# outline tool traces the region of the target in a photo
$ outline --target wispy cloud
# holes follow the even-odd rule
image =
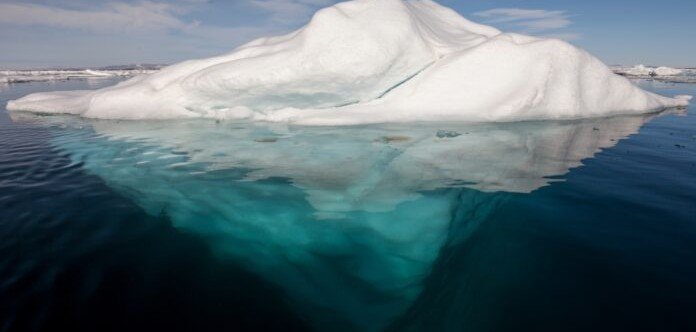
[[[484,19],[486,23],[493,24],[506,24],[518,28],[522,32],[539,35],[541,34],[563,36],[572,38],[563,38],[566,39],[574,39],[580,36],[575,33],[555,33],[555,30],[566,28],[572,25],[571,16],[567,11],[561,10],[528,9],[514,8],[497,8],[493,9],[474,13],[474,15]]]
[[[13,2],[0,4],[0,25],[27,26],[40,26],[64,29],[77,29],[90,32],[103,33],[133,33],[153,35],[158,34],[176,33],[208,39],[222,39],[256,37],[262,32],[273,33],[282,32],[300,21],[304,21],[317,9],[335,2],[335,0],[240,0],[238,4],[258,13],[268,16],[266,20],[257,20],[252,26],[212,26],[193,19],[186,19],[187,15],[208,4],[210,0],[136,1],[110,1],[96,4],[77,1],[70,3],[57,2],[62,5],[51,5]]]
[[[99,8],[82,10],[65,8],[36,4],[10,3],[0,3],[0,24],[35,26],[45,26],[59,28],[70,28],[101,32],[155,31],[172,30],[186,30],[199,24],[195,22],[186,22],[177,17],[189,10],[188,6],[168,3],[144,1],[137,3],[110,2]]]
[[[273,22],[271,18],[234,22],[223,22],[224,25],[215,25],[206,21],[213,7],[213,2],[205,0],[114,0],[99,2],[88,0],[15,1],[0,0],[0,37],[11,43],[15,52],[34,52],[28,55],[34,58],[48,58],[40,56],[50,47],[54,56],[45,62],[51,65],[58,53],[63,54],[63,62],[68,64],[93,61],[92,55],[99,51],[105,64],[145,61],[156,62],[174,62],[188,58],[209,56],[231,50],[236,46],[262,36],[284,33],[293,27]],[[268,16],[264,9],[253,5],[250,0],[231,3],[227,10],[242,9],[255,17]],[[76,52],[67,59],[71,49],[91,49],[82,53]],[[12,54],[0,55],[1,62]],[[311,6],[311,0],[301,0],[307,6]]]
[[[285,24],[295,23],[298,21],[304,20],[319,8],[330,5],[337,1],[327,0],[248,0],[251,5],[261,9],[269,13],[272,21]]]

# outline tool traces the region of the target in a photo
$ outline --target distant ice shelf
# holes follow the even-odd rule
[[[128,78],[140,75],[152,74],[158,71],[162,67],[151,66],[142,68],[132,67],[126,67],[123,69],[114,69],[118,67],[103,69],[63,69],[41,70],[0,70],[0,84],[12,84],[36,82],[61,81],[73,79],[85,79],[106,78],[121,77]]]
[[[359,124],[428,121],[494,122],[545,119],[572,119],[624,114],[637,114],[688,105],[688,98],[671,98],[644,91],[625,78],[615,74],[599,60],[585,51],[563,41],[502,32],[492,27],[471,22],[452,10],[429,0],[353,0],[319,10],[305,27],[284,36],[263,38],[250,42],[225,55],[179,63],[147,76],[139,76],[114,86],[94,91],[51,92],[33,94],[8,103],[7,109],[44,113],[69,113],[91,118],[136,120],[145,119],[207,118],[280,122],[310,125],[354,125]]]
[[[656,67],[654,66],[636,65],[638,66],[612,66],[611,68],[616,74],[634,79],[650,79],[660,81],[679,83],[696,83],[696,68],[674,68],[663,66]]]

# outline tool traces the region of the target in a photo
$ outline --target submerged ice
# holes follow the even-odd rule
[[[567,121],[473,124],[392,124],[349,127],[309,127],[275,123],[223,122],[204,120],[132,122],[78,119],[73,117],[39,117],[19,112],[12,114],[16,121],[39,121],[59,128],[53,143],[87,171],[102,178],[112,188],[130,198],[154,216],[164,212],[178,229],[204,237],[221,259],[235,261],[287,291],[291,304],[314,324],[329,330],[344,329],[379,330],[405,311],[417,299],[432,268],[444,247],[467,236],[503,201],[507,193],[527,193],[546,186],[599,151],[613,146],[622,138],[634,133],[651,117],[642,115]]]
[[[501,32],[494,28],[470,22],[452,10],[428,0],[353,0],[320,10],[305,27],[284,36],[258,39],[240,47],[228,54],[212,58],[183,62],[148,76],[135,78],[112,87],[94,91],[53,92],[33,94],[9,103],[7,109],[49,113],[70,113],[92,118],[130,119],[163,119],[199,117],[245,119],[325,125],[420,121],[512,121],[516,120],[577,118],[615,114],[638,113],[688,104],[687,98],[666,98],[637,88],[625,78],[617,75],[593,56],[563,41]]]

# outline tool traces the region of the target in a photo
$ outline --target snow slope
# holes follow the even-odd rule
[[[242,46],[228,54],[212,58],[183,62],[146,77],[137,77],[115,86],[95,91],[38,93],[8,103],[8,109],[48,113],[71,113],[93,118],[137,119],[161,119],[198,117],[246,119],[325,125],[420,121],[510,121],[532,119],[561,119],[644,112],[687,105],[687,98],[672,99],[645,92],[613,72],[593,56],[563,41],[503,33],[493,28],[468,21],[452,10],[428,0],[353,0],[320,10],[305,27],[284,36],[259,39]]]

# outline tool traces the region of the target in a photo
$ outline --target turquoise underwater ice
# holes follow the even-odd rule
[[[444,247],[464,240],[509,193],[528,193],[548,185],[599,151],[634,133],[654,115],[555,122],[551,121],[501,124],[451,124],[383,125],[352,127],[302,127],[277,124],[200,121],[145,122],[93,121],[67,117],[54,117],[41,119],[51,125],[67,128],[54,137],[53,144],[66,151],[89,172],[101,177],[109,186],[136,202],[152,215],[166,214],[177,229],[203,237],[221,260],[232,260],[282,288],[297,311],[319,328],[340,323],[365,329],[382,329],[409,308],[418,297],[435,261]],[[34,116],[16,113],[15,120]]]

